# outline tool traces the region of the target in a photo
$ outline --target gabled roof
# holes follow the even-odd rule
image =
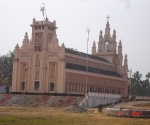
[[[101,61],[108,63],[109,63],[106,59],[96,56],[92,55],[81,52],[77,51],[67,48],[65,48],[65,52],[71,54],[84,57],[87,57],[88,54],[88,59],[89,58]]]
[[[88,67],[88,72],[99,74],[111,76],[117,77],[121,77],[118,73],[111,71],[104,70],[96,68],[90,67]],[[69,69],[82,71],[86,71],[86,66],[76,64],[70,63],[66,63],[66,68]]]

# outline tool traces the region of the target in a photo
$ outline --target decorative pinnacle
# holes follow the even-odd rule
[[[101,31],[103,30],[100,30],[100,34],[101,36],[103,32]]]
[[[18,43],[17,43],[15,48],[18,49],[19,47]]]
[[[119,46],[122,46],[122,43],[120,39],[119,44]]]
[[[114,28],[113,34],[116,34],[116,32]]]
[[[127,59],[127,54],[125,54],[125,59]]]
[[[26,31],[24,38],[24,39],[28,39],[28,33]]]
[[[95,42],[94,40],[93,45],[95,48]]]

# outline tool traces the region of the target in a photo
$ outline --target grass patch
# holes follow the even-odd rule
[[[30,108],[12,107],[0,107],[0,125],[149,125],[150,121],[150,119],[128,118],[114,117],[108,116],[104,113],[98,113],[96,110],[98,109],[94,109],[94,113],[75,113],[65,112],[60,108]]]

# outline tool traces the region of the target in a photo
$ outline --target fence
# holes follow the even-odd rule
[[[136,98],[134,99],[141,100],[150,100],[150,97],[148,96],[136,96]]]

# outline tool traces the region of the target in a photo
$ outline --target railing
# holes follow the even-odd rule
[[[150,96],[136,96],[135,100],[136,99],[143,100],[150,100]]]
[[[98,93],[94,92],[90,92],[89,91],[88,96],[97,97],[104,97],[117,98],[121,98],[121,95],[119,94],[111,94],[107,93],[109,94],[105,93]]]

